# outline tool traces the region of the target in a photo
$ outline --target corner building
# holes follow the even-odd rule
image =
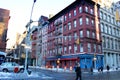
[[[53,66],[55,67],[60,66],[58,67],[62,68],[66,67],[67,68],[74,67],[76,62],[78,62],[81,64],[81,68],[88,68],[88,69],[92,68],[96,68],[96,69],[103,65],[103,59],[101,37],[99,26],[99,10],[100,6],[94,2],[90,0],[77,0],[65,8],[57,14],[51,18],[49,19],[48,34],[47,52],[45,57],[46,59],[46,65],[47,67],[51,67]]]

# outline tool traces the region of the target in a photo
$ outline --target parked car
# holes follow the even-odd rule
[[[23,72],[24,70],[24,66],[20,66],[20,65],[14,62],[4,62],[6,63],[2,63],[0,66],[0,71],[7,72],[14,72],[15,68],[18,68],[18,72]]]

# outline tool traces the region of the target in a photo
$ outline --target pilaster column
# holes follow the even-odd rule
[[[109,61],[110,67],[113,67],[113,56],[111,52],[109,55]]]
[[[106,66],[109,65],[108,60],[109,62],[108,58],[109,60],[108,55],[108,53],[106,52],[105,54],[106,58],[105,56],[106,63],[105,64]]]
[[[119,64],[119,54],[117,52],[116,56],[117,64],[116,62],[118,68]]]
[[[117,59],[116,61],[117,57],[116,59],[116,53],[114,53],[113,56],[113,60],[114,62],[113,63],[116,68],[117,65]]]
[[[118,52],[118,67],[120,67],[120,57]]]

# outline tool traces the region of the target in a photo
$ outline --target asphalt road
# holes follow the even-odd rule
[[[48,70],[38,68],[34,69],[36,68],[31,68],[33,69],[29,69],[32,71],[30,75],[25,75],[22,73],[10,73],[11,76],[14,76],[12,77],[10,77],[8,73],[2,74],[0,74],[0,80],[75,80],[76,75],[75,74],[77,73],[73,72],[60,72]],[[83,72],[82,73],[82,80],[120,80],[120,71],[110,71],[112,72],[97,73]]]
[[[44,77],[48,77],[48,79],[47,78],[43,80],[76,80],[75,79],[75,72],[57,72],[49,70],[38,69],[34,69],[31,71],[38,73],[39,76],[43,75]],[[94,73],[82,72],[82,80],[120,80],[120,71],[113,71],[111,72],[98,73]]]

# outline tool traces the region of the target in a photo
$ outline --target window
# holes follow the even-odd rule
[[[64,25],[64,31],[68,30],[67,29],[66,25]]]
[[[80,52],[83,52],[83,43],[80,43]]]
[[[103,18],[105,19],[103,20],[106,20],[107,16],[105,13]]]
[[[65,45],[64,49],[64,53],[65,55],[67,51],[67,47]]]
[[[98,45],[98,52],[101,53],[101,45]]]
[[[92,32],[92,38],[96,39],[95,38],[95,32]]]
[[[94,20],[91,20],[91,25],[94,26]]]
[[[113,35],[115,35],[115,28],[113,28]]]
[[[110,43],[109,38],[106,38],[107,46],[107,48],[110,48]]]
[[[101,32],[104,32],[104,27],[103,23],[100,24]]]
[[[80,33],[80,38],[84,37],[83,36],[83,30],[81,30]]]
[[[96,44],[93,44],[93,52],[96,52]]]
[[[65,16],[64,20],[65,18],[65,22],[67,20],[67,16]]]
[[[107,33],[107,30],[108,26],[106,24],[105,26],[104,30],[105,28],[105,33]]]
[[[91,52],[91,44],[89,42],[87,46],[88,48],[88,52]]]
[[[109,23],[111,19],[110,18],[110,14],[107,18],[107,20]]]
[[[64,39],[65,43],[67,41],[67,37],[65,35]]]
[[[118,42],[117,44],[117,40],[115,40],[115,49],[119,49],[117,47]]]
[[[77,37],[77,32],[74,32],[74,38],[76,41]]]
[[[119,30],[117,28],[116,32],[116,36],[119,36]]]
[[[74,10],[74,16],[76,16],[76,10]]]
[[[90,9],[90,13],[93,14],[93,9]]]
[[[75,19],[74,21],[74,27],[78,26],[77,25],[77,23]]]
[[[71,18],[71,13],[69,13],[69,18]]]
[[[74,53],[78,52],[77,51],[77,46],[78,45],[74,44]]]
[[[88,7],[86,5],[85,10],[87,13],[88,11]]]
[[[117,35],[116,30],[117,32],[116,28],[114,28],[115,30],[114,29],[115,37]]]
[[[90,32],[91,31],[87,30],[87,37],[90,37]]]
[[[108,34],[111,34],[111,27],[109,25],[108,30]]]
[[[72,40],[71,35],[70,33],[68,38],[70,42]]]
[[[87,26],[89,23],[89,19],[90,18],[86,17],[86,22]]]
[[[111,39],[112,47],[113,50],[114,48],[114,41],[115,40]]]
[[[114,18],[111,18],[111,23],[114,24]]]
[[[104,35],[103,37],[103,41],[102,39],[103,43],[103,48],[106,48],[106,39]]]
[[[71,52],[71,46],[69,44],[69,55]]]
[[[80,5],[79,9],[79,13],[82,13],[82,7]]]
[[[100,12],[100,18],[103,19],[103,12]]]
[[[80,25],[84,24],[82,22],[82,18],[83,17],[79,18]]]
[[[71,30],[71,23],[69,21],[68,26],[68,30]]]

